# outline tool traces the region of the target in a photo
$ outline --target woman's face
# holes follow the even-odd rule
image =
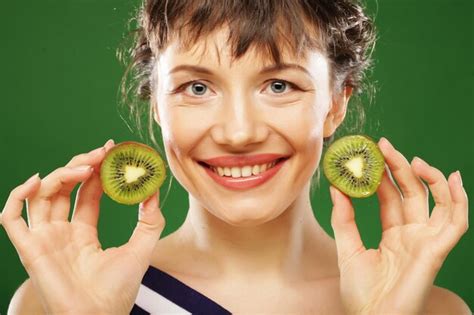
[[[226,45],[227,33],[223,28],[186,51],[180,51],[176,42],[171,43],[157,61],[154,71],[155,83],[152,103],[155,108],[155,120],[160,124],[168,163],[174,175],[179,182],[203,208],[222,220],[234,226],[254,226],[275,218],[291,205],[309,186],[311,178],[318,166],[322,151],[323,137],[330,135],[344,115],[346,106],[333,106],[329,82],[328,59],[318,52],[311,52],[303,59],[295,59],[283,52],[282,62],[298,66],[272,71],[261,71],[273,65],[272,59],[263,59],[251,49],[240,59],[230,65],[230,50]],[[252,188],[238,189],[230,188],[217,183],[198,161],[224,156],[254,155],[268,153],[290,156],[269,180]],[[183,65],[197,66],[207,71],[200,71]]]

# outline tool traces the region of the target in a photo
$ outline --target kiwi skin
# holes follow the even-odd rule
[[[348,135],[337,140],[328,147],[323,160],[323,170],[326,177],[332,185],[336,187],[348,196],[356,198],[365,198],[374,194],[377,190],[381,182],[383,174],[385,170],[385,162],[383,154],[376,143],[369,136],[363,135]],[[373,163],[371,176],[370,179],[370,187],[366,187],[363,189],[350,187],[346,180],[340,175],[335,174],[334,168],[332,164],[333,156],[333,151],[345,143],[347,145],[351,144],[351,140],[353,144],[358,143],[371,148],[368,151],[371,159]]]
[[[100,171],[100,177],[103,190],[111,199],[121,204],[132,205],[143,201],[158,191],[166,177],[166,170],[165,163],[157,151],[147,145],[133,141],[127,141],[116,144],[113,148],[108,151],[101,164]],[[141,196],[137,196],[133,198],[129,198],[125,196],[122,196],[112,189],[107,178],[107,172],[106,168],[110,158],[114,156],[116,152],[124,149],[126,147],[134,147],[149,152],[154,158],[158,160],[157,175],[157,180],[153,186],[148,189],[146,193]]]

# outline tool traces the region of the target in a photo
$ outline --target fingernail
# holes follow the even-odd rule
[[[149,212],[151,211],[147,208],[146,208],[144,204],[145,204],[145,201],[141,202],[139,204],[139,214],[145,214]]]
[[[456,176],[458,180],[462,187],[463,185],[462,178],[459,170],[457,171],[456,172]]]
[[[108,145],[114,144],[114,140],[113,139],[109,139],[104,145],[104,147]]]
[[[394,148],[392,144],[384,137],[381,137],[379,141],[380,144],[384,145],[389,148],[392,149]]]
[[[92,169],[91,166],[87,165],[85,166],[81,166],[75,167],[72,169],[79,171],[90,171]]]
[[[427,163],[423,160],[420,158],[416,156],[414,156],[413,160],[412,158],[412,163],[416,161],[417,163],[421,164],[426,167],[428,166],[429,167],[428,163]]]
[[[38,176],[39,178],[39,173],[37,173],[32,176],[26,181],[25,180],[25,184],[33,182]]]

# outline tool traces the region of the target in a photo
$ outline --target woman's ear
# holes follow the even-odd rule
[[[347,109],[347,105],[352,94],[353,88],[349,86],[345,86],[343,92],[338,95],[332,99],[331,106],[326,117],[324,125],[323,137],[325,138],[330,137],[334,133],[337,128],[343,121],[345,117]]]

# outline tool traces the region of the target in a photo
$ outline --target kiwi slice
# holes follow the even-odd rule
[[[165,163],[159,154],[152,148],[146,145],[132,141],[127,141],[115,145],[106,155],[101,165],[100,174],[103,190],[110,198],[119,203],[130,205],[138,203],[143,201],[153,194],[160,188],[164,181],[166,176]]]
[[[351,135],[340,138],[329,146],[324,156],[323,163],[323,171],[330,183],[349,196],[357,198],[363,198],[368,197],[375,193],[381,181],[385,166],[385,161],[383,155],[378,146],[372,139],[364,135]]]

